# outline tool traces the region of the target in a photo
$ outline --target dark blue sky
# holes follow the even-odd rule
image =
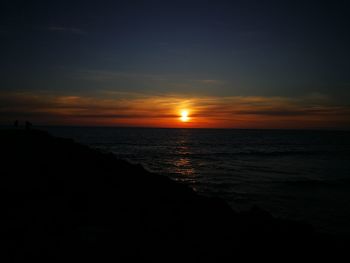
[[[0,6],[0,78],[0,89],[5,92],[54,92],[58,94],[93,94],[101,90],[158,94],[162,93],[219,96],[273,96],[284,97],[323,96],[331,99],[334,104],[348,106],[350,97],[350,6],[349,1],[255,1],[251,0],[239,1],[30,1],[2,0]]]

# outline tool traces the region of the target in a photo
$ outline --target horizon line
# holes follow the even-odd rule
[[[231,127],[232,128],[226,127],[162,127],[140,126],[130,126],[96,125],[67,125],[45,124],[40,124],[35,126],[34,124],[33,129],[37,128],[41,128],[50,127],[56,128],[60,127],[64,128],[108,128],[131,129],[182,129],[193,130],[191,129],[198,130],[264,130],[288,131],[319,131],[350,132],[350,128],[331,128],[327,127],[319,128],[243,128],[235,127],[237,128]],[[6,124],[0,124],[0,128],[14,128],[12,125]],[[20,129],[26,127],[23,125],[14,129]]]

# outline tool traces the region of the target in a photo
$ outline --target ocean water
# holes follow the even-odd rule
[[[342,131],[261,130],[197,129],[116,128],[46,127],[49,132],[57,136],[72,138],[79,142],[107,151],[113,152],[117,157],[141,164],[149,170],[166,175],[193,188],[198,193],[210,196],[217,196],[223,198],[236,210],[247,210],[253,205],[258,205],[276,216],[312,223],[320,231],[350,235],[350,132]]]

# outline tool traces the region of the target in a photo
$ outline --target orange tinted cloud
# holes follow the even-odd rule
[[[164,94],[160,95],[149,95],[133,93],[111,92],[105,92],[89,96],[73,95],[61,95],[39,92],[34,94],[30,93],[14,93],[0,94],[0,122],[9,123],[16,119],[27,119],[40,124],[73,125],[97,125],[120,126],[165,127],[221,128],[350,128],[350,112],[349,107],[335,104],[328,98],[324,96],[311,96],[295,98],[250,96],[246,97],[239,96],[221,97],[208,96],[196,97],[186,97],[179,95]],[[190,119],[186,123],[180,120],[182,110],[188,110]]]

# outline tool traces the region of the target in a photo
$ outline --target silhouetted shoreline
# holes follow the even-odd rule
[[[258,252],[266,256],[278,253],[320,255],[325,252],[340,252],[346,249],[348,243],[344,238],[318,233],[308,224],[273,217],[267,212],[256,207],[247,212],[235,212],[222,200],[200,196],[187,187],[171,180],[166,177],[148,172],[141,165],[133,165],[125,161],[117,159],[113,154],[100,152],[68,139],[56,138],[43,131],[14,129],[0,131],[2,169],[1,184],[2,215],[1,220],[1,254],[4,259],[22,261],[36,260],[53,261],[63,261],[70,259],[102,261],[111,258],[115,260],[147,260],[169,262],[177,262],[185,260],[215,262],[219,260],[235,259],[239,256],[249,257]]]

